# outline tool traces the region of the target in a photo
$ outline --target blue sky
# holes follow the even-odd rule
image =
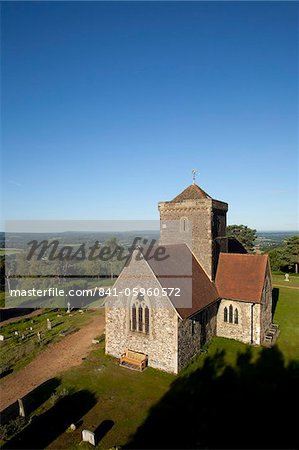
[[[242,223],[260,230],[294,230],[297,224],[298,116],[298,4],[293,2],[3,2],[2,7],[2,124],[3,199],[2,219],[158,219],[157,202],[171,199],[191,183],[191,170],[195,167],[199,172],[197,183],[212,196],[229,203],[228,223]]]

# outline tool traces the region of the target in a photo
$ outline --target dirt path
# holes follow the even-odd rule
[[[299,287],[291,286],[277,284],[273,284],[274,287],[286,287],[286,288],[298,290],[299,288]]]
[[[92,346],[91,340],[102,333],[104,328],[104,316],[96,315],[89,323],[84,326],[77,332],[66,337],[59,342],[48,347],[45,351],[41,353],[30,363],[22,369],[14,374],[9,375],[1,380],[0,385],[1,392],[0,399],[0,412],[18,399],[23,397],[41,384],[59,373],[79,364],[82,362],[82,357],[86,356]]]

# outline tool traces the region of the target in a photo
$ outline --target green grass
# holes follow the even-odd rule
[[[65,312],[65,310],[61,311],[47,311],[43,314],[32,318],[28,318],[15,323],[8,324],[0,328],[0,334],[4,335],[5,340],[0,342],[0,350],[1,372],[11,371],[15,371],[20,369],[29,363],[33,358],[50,344],[56,342],[61,339],[60,333],[69,329],[78,329],[87,322],[94,313],[93,311],[87,311],[84,313],[75,312],[70,315]],[[47,330],[47,319],[50,319],[52,326],[51,330]],[[38,343],[37,332],[41,332],[41,343]],[[22,333],[27,337],[21,340]],[[16,331],[20,334],[17,336],[13,333]],[[32,331],[28,328],[33,327]]]
[[[0,291],[0,308],[4,308],[5,306],[5,293],[4,291]]]
[[[34,432],[50,423],[50,429],[59,428],[60,432],[50,437],[48,442],[44,441],[44,434],[40,436],[42,448],[63,449],[85,449],[89,448],[87,444],[79,444],[81,440],[81,429],[86,428],[94,431],[104,421],[110,420],[114,422],[113,426],[100,442],[97,448],[106,449],[116,445],[124,446],[148,417],[150,409],[160,401],[169,390],[173,390],[173,381],[182,380],[182,388],[189,375],[197,376],[198,369],[206,370],[209,364],[208,360],[218,361],[220,352],[224,352],[225,363],[227,368],[239,365],[240,370],[240,354],[251,352],[251,362],[257,360],[264,350],[259,347],[252,347],[233,340],[221,338],[214,338],[208,348],[207,353],[198,355],[186,369],[178,376],[149,368],[142,373],[119,367],[117,360],[104,354],[104,340],[91,352],[86,360],[78,367],[63,373],[59,380],[59,391],[65,389],[70,393],[69,401],[72,406],[69,410],[67,419],[63,413],[63,403],[59,403],[53,407],[50,398],[41,406],[37,413],[39,422],[34,425]],[[274,321],[280,325],[281,331],[277,344],[284,356],[286,365],[291,360],[299,361],[299,296],[296,289],[280,288],[280,294],[275,314]],[[71,418],[84,420],[82,426],[74,432],[65,432]],[[32,438],[32,430],[28,426],[28,432],[23,434],[22,441],[28,444]],[[222,365],[219,370],[224,370]]]
[[[299,361],[299,291],[295,289],[279,288],[279,298],[274,317],[274,322],[280,325],[280,335],[277,342],[279,348],[287,360],[293,359]]]
[[[272,282],[274,286],[277,285],[288,287],[298,287],[299,289],[299,278],[298,274],[290,274],[289,277],[289,282],[285,281],[285,277],[284,275],[274,274],[276,275],[272,275]]]
[[[7,248],[0,248],[0,256],[6,255],[10,255],[18,253],[23,250],[19,249]]]

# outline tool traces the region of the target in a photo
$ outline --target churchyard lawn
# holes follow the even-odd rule
[[[90,448],[87,444],[80,444],[82,429],[88,429],[95,432],[99,439],[98,449],[106,449],[116,446],[123,446],[128,443],[137,430],[147,419],[153,406],[160,403],[167,392],[171,392],[181,379],[183,387],[184,380],[201,370],[206,370],[209,361],[216,361],[214,377],[220,375],[225,363],[225,369],[240,370],[240,354],[244,355],[245,361],[248,357],[253,365],[255,361],[260,365],[259,359],[266,350],[258,347],[252,347],[235,341],[222,338],[214,338],[205,352],[195,358],[189,366],[178,376],[173,375],[149,368],[142,373],[119,367],[118,360],[104,354],[104,335],[100,342],[79,367],[67,371],[43,386],[43,403],[34,411],[29,413],[35,415],[35,419],[16,436],[4,444],[4,448],[49,448],[61,449]],[[275,312],[274,322],[279,324],[281,330],[277,345],[282,354],[285,366],[291,361],[299,362],[299,297],[296,289],[280,288],[279,298]],[[72,431],[68,429],[72,422],[76,425],[76,430]],[[36,394],[34,390],[30,395],[33,399]],[[275,365],[280,360],[274,356]],[[217,369],[217,360],[222,362]]]
[[[0,359],[1,363],[0,368],[1,378],[20,369],[26,365],[39,353],[45,349],[49,345],[63,339],[64,335],[72,333],[76,331],[89,321],[94,314],[93,310],[88,310],[82,313],[78,311],[72,311],[69,315],[65,310],[55,310],[51,311],[47,310],[42,314],[38,316],[30,318],[26,318],[15,323],[11,323],[0,327],[0,336],[4,336],[4,340],[0,340]],[[50,324],[51,329],[48,329],[47,323]]]
[[[296,274],[293,273],[289,274],[289,281],[285,281],[285,275],[283,274],[272,274],[272,281],[274,288],[275,286],[275,285],[283,287],[295,287],[299,288],[299,274]]]

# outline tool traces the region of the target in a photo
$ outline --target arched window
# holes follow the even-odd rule
[[[136,308],[135,304],[132,305],[131,318],[131,329],[132,331],[136,331]]]
[[[180,231],[183,232],[188,232],[189,230],[189,222],[188,218],[184,217],[183,216],[180,220]]]
[[[226,306],[224,309],[224,322],[227,322],[228,320],[228,311]]]
[[[133,298],[130,309],[130,330],[139,332],[149,334],[150,330],[150,306],[149,301],[145,299],[144,294],[139,292],[136,297]]]
[[[235,309],[234,322],[236,324],[238,324],[238,309],[237,308]]]
[[[145,320],[144,319],[145,325],[145,333],[148,334],[149,332],[149,309],[147,305],[145,308],[144,314]]]
[[[229,307],[229,323],[233,323],[233,307],[231,304]]]
[[[143,330],[143,307],[140,305],[138,309],[138,331],[142,332]]]

